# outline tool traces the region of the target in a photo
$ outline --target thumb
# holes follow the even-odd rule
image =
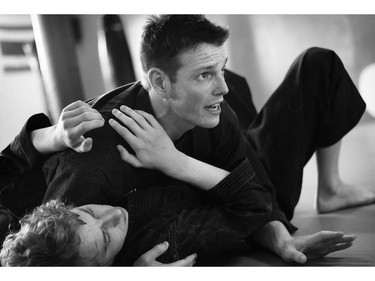
[[[136,167],[141,167],[142,163],[133,155],[126,150],[122,145],[117,145],[117,149],[120,155],[120,158],[124,161],[132,166],[138,168]]]
[[[302,264],[306,263],[307,259],[307,258],[303,253],[299,251],[295,248],[289,248],[289,249],[285,251],[283,255],[283,259],[288,262],[295,262],[301,264]]]
[[[292,260],[297,263],[302,264],[306,263],[307,259],[307,258],[302,252],[295,250],[292,255],[293,255]]]
[[[301,252],[298,258],[297,256],[296,262],[301,264],[305,264],[307,261],[307,259],[306,255],[305,255],[302,253]]]
[[[73,149],[78,152],[80,153],[84,153],[90,151],[92,148],[93,142],[92,138],[85,138],[82,136],[81,135],[79,144],[74,147]]]

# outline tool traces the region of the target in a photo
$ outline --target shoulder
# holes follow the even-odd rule
[[[94,108],[99,110],[100,109],[106,106],[110,102],[119,98],[125,98],[135,92],[139,92],[143,88],[140,81],[136,82],[135,82],[124,85],[121,86],[112,90],[101,95],[88,100],[87,103]]]

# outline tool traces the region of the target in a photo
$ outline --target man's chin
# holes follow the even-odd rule
[[[204,123],[201,127],[206,129],[210,129],[215,127],[219,124],[220,120],[218,117],[216,120],[209,121]]]

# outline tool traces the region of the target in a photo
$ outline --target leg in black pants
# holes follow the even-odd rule
[[[357,124],[365,109],[365,104],[339,58],[333,51],[319,48],[311,48],[302,53],[293,63],[282,83],[270,98],[246,132],[247,137],[254,147],[271,180],[274,185],[279,206],[285,213],[288,219],[292,219],[295,206],[297,205],[300,195],[302,182],[303,168],[316,150],[322,148],[329,147],[340,141],[344,135],[348,132]]]

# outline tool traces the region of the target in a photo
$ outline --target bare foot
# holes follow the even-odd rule
[[[372,192],[364,188],[351,185],[345,183],[341,181],[333,188],[329,188],[321,186],[318,187],[319,192],[318,193],[316,205],[318,213],[327,213],[335,211],[341,209],[361,206],[371,204],[375,202],[375,194]]]

